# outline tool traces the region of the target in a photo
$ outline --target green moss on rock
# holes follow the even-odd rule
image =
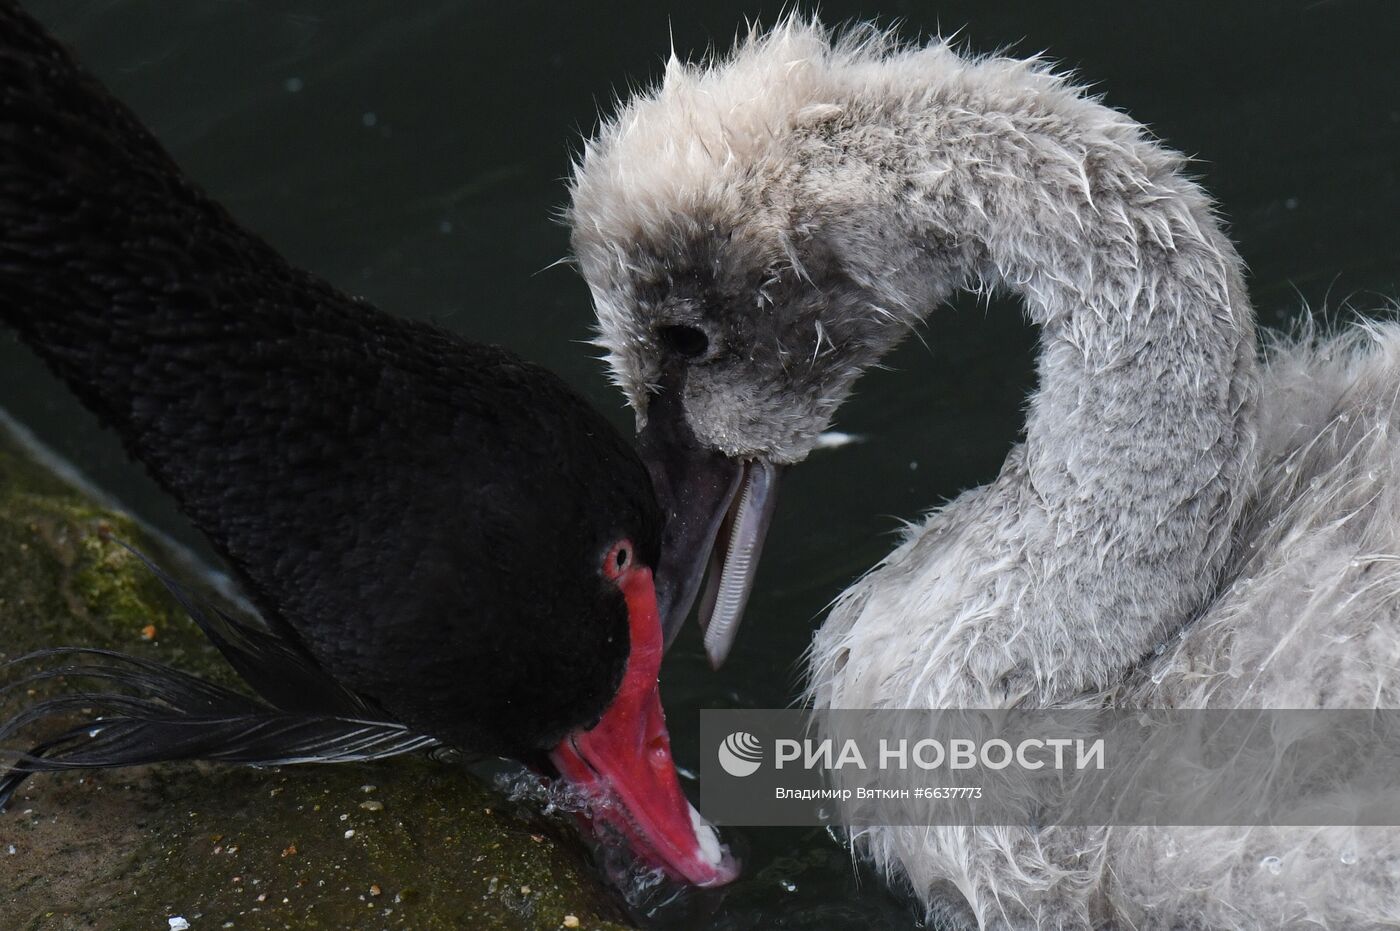
[[[614,897],[593,878],[579,843],[556,824],[520,812],[465,772],[415,757],[370,764],[252,770],[184,763],[109,772],[36,776],[25,785],[8,813],[0,814],[0,929],[165,928],[177,916],[200,928],[622,929]],[[112,647],[233,683],[233,674],[152,574],[112,537],[128,541],[162,561],[159,547],[129,517],[103,508],[36,461],[17,439],[0,430],[0,661],[49,645]]]

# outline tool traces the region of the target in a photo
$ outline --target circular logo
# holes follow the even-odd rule
[[[743,777],[751,775],[760,767],[763,758],[762,745],[758,738],[748,732],[734,732],[724,739],[718,750],[718,759],[725,772],[734,777]]]

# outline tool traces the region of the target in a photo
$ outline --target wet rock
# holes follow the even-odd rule
[[[182,763],[107,772],[35,776],[20,790],[9,812],[0,815],[0,928],[262,929],[271,928],[557,929],[567,927],[621,929],[616,901],[590,874],[584,850],[565,828],[520,811],[465,772],[417,757],[374,764],[290,767],[267,771]],[[184,574],[130,518],[107,509],[44,466],[0,425],[0,661],[49,645],[100,645],[155,659],[228,683],[237,680],[154,577],[110,536],[127,540]],[[26,696],[7,698],[7,714]]]

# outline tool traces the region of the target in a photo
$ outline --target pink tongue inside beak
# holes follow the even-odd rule
[[[719,842],[714,831],[689,804],[681,791],[672,756],[657,681],[663,647],[651,570],[635,566],[618,580],[628,605],[631,647],[623,682],[611,705],[593,728],[570,735],[551,751],[550,758],[562,777],[598,800],[590,815],[596,824],[609,826],[624,836],[637,857],[677,878],[701,887],[722,885],[737,877],[738,867]]]

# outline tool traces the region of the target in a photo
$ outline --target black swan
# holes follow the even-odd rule
[[[439,743],[473,753],[506,755],[552,770],[599,798],[594,817],[617,828],[645,861],[699,886],[722,883],[735,875],[732,862],[680,792],[656,682],[663,648],[652,580],[662,523],[644,466],[617,432],[557,377],[498,349],[474,345],[433,327],[388,316],[290,265],[187,180],[151,134],[12,1],[0,2],[0,322],[18,333],[148,468],[227,561],[268,625],[260,629],[190,602],[191,613],[263,700],[258,701],[145,662],[81,649],[48,653],[79,664],[59,668],[116,682],[113,694],[49,698],[15,717],[1,732],[89,706],[101,714],[18,758],[0,796],[32,772],[194,758],[250,763],[368,759]]]

